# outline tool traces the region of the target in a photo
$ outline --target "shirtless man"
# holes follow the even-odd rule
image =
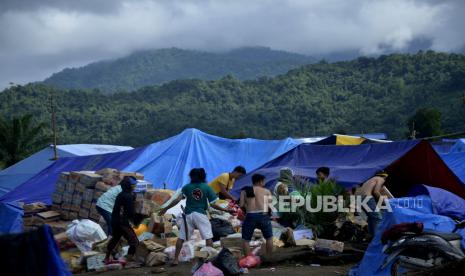
[[[381,212],[376,211],[377,202],[381,197],[381,191],[387,178],[388,174],[383,171],[379,171],[381,172],[376,173],[374,177],[371,178],[361,185],[361,187],[357,190],[356,194],[361,196],[365,198],[366,197],[371,197],[367,203],[368,207],[372,210],[364,210],[367,215],[368,228],[370,235],[374,236],[376,228],[382,218]]]
[[[246,187],[241,191],[240,200],[240,207],[246,209],[246,216],[242,228],[242,232],[243,246],[246,256],[250,255],[251,252],[249,243],[253,235],[255,228],[261,229],[264,238],[266,239],[266,254],[269,255],[272,253],[273,246],[271,221],[268,212],[265,208],[269,199],[272,195],[270,191],[265,188],[265,176],[258,174],[254,174],[252,177],[253,187]]]

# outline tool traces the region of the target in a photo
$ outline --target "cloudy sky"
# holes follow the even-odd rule
[[[9,82],[20,83],[41,80],[66,67],[81,66],[93,61],[123,56],[136,50],[170,47],[216,51],[220,51],[243,46],[263,46],[317,56],[341,52],[356,52],[362,55],[374,55],[389,51],[407,51],[416,40],[430,48],[441,51],[463,51],[465,47],[465,1],[461,0],[287,0],[132,0],[0,0],[0,89],[8,86]]]

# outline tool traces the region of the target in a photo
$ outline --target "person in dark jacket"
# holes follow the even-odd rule
[[[113,235],[107,247],[107,251],[105,260],[106,262],[110,261],[111,254],[122,237],[123,237],[127,240],[129,247],[127,258],[128,261],[132,261],[138,244],[137,236],[131,226],[130,222],[137,225],[134,205],[135,203],[135,195],[133,192],[136,186],[137,181],[134,177],[126,176],[120,183],[122,191],[116,198],[111,217],[111,223]]]

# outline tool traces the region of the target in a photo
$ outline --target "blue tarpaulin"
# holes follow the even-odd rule
[[[456,152],[454,153],[442,154],[440,155],[441,157],[448,166],[457,176],[457,177],[461,179],[461,181],[465,183],[465,152],[461,153],[462,152]]]
[[[415,185],[410,192],[409,196],[427,195],[431,198],[433,211],[436,214],[444,215],[453,218],[457,220],[465,220],[465,200],[452,193],[440,188],[433,187],[425,185]]]
[[[384,212],[383,219],[376,231],[375,237],[367,249],[361,263],[352,270],[350,275],[391,275],[391,264],[382,271],[380,268],[387,255],[382,252],[383,246],[381,242],[381,236],[383,232],[395,224],[407,222],[423,222],[425,230],[433,230],[451,233],[455,226],[455,221],[448,217],[438,214],[434,214],[432,201],[430,197],[425,195],[419,195],[421,196],[395,199],[391,199],[390,202],[392,208],[392,212]],[[465,248],[465,228],[457,231],[463,237],[462,242],[462,247]],[[465,210],[461,210],[464,214]]]
[[[60,173],[64,172],[80,170],[97,170],[107,168],[123,169],[136,158],[145,148],[143,147],[132,150],[99,155],[61,158],[44,170],[24,183],[15,188],[12,192],[6,194],[0,197],[0,202],[14,202],[19,201],[29,203],[39,201],[49,204],[51,204],[51,196],[55,188],[55,184]]]
[[[11,234],[18,233],[22,232],[23,228],[23,222],[22,218],[23,214],[23,209],[13,204],[5,203],[0,203],[0,235],[5,234]]]
[[[1,196],[11,191],[18,186],[34,176],[55,162],[52,158],[54,155],[54,151],[52,146],[50,146],[5,169],[0,171],[0,196]],[[73,144],[69,145],[57,145],[57,152],[60,158],[65,157],[84,156],[116,152],[133,149],[132,147],[107,145],[83,144]]]
[[[145,178],[154,184],[154,188],[161,188],[166,183],[166,188],[176,190],[189,182],[188,173],[194,167],[203,167],[207,172],[207,179],[211,180],[221,173],[232,171],[235,166],[242,165],[248,170],[252,170],[262,165],[268,161],[286,152],[300,144],[300,140],[289,138],[281,140],[233,139],[222,138],[207,134],[195,129],[187,129],[180,134],[159,142],[144,147],[118,153],[80,157],[74,157],[62,158],[21,185],[11,192],[0,197],[1,202],[23,201],[27,202],[42,201],[46,203],[50,203],[56,180],[61,172],[84,170],[96,170],[108,167],[126,171],[136,171],[144,174]]]
[[[465,186],[451,171],[439,157],[427,141],[410,141],[396,142],[377,144],[367,144],[355,146],[330,146],[303,144],[269,162],[238,180],[231,193],[237,197],[243,186],[251,185],[251,177],[255,172],[265,175],[267,188],[272,189],[276,182],[281,168],[287,167],[292,169],[296,175],[308,176],[312,179],[316,178],[315,172],[318,167],[325,166],[331,169],[330,177],[335,179],[339,184],[347,188],[361,183],[371,177],[379,170],[386,169],[390,175],[388,179],[388,188],[397,196],[405,196],[412,185],[423,183],[443,188],[465,197]]]
[[[458,139],[456,143],[454,144],[450,150],[450,153],[457,153],[462,152],[460,153],[465,153],[465,138],[461,138],[463,139]]]
[[[188,129],[180,134],[163,141],[150,145],[147,148],[137,159],[124,169],[128,171],[136,171],[144,174],[145,178],[152,182],[156,188],[161,188],[165,182],[167,188],[175,190],[181,187],[189,182],[188,174],[191,169],[197,167],[203,167],[207,173],[207,180],[212,180],[221,173],[232,171],[235,166],[242,165],[248,170],[252,170],[258,167],[297,146],[300,142],[294,139],[290,138],[279,140],[235,139],[227,139],[207,134],[195,129]]]

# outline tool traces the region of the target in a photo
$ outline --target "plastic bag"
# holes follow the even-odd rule
[[[184,242],[183,246],[180,253],[178,260],[181,262],[189,262],[193,257],[194,259],[194,245],[193,243],[188,241],[189,242]],[[175,246],[171,246],[166,248],[163,252],[167,254],[170,260],[174,260],[175,252]]]
[[[92,244],[106,239],[107,237],[105,233],[102,229],[99,224],[87,219],[80,220],[82,221],[77,220],[73,220],[71,224],[69,224],[66,233],[69,238],[78,248],[82,252],[92,251]]]
[[[234,234],[235,232],[232,227],[230,223],[227,221],[215,218],[210,220],[213,234],[213,241],[221,240],[220,239],[221,237],[225,237],[231,234]]]
[[[236,259],[230,250],[226,248],[223,248],[217,256],[212,262],[213,265],[221,270],[224,274],[225,275],[239,275],[241,272],[240,268]]]
[[[224,275],[222,271],[216,267],[210,262],[202,265],[193,275],[194,276],[222,276]]]
[[[252,268],[258,266],[261,262],[261,261],[260,257],[254,255],[250,255],[243,258],[239,261],[239,266],[242,268]]]

